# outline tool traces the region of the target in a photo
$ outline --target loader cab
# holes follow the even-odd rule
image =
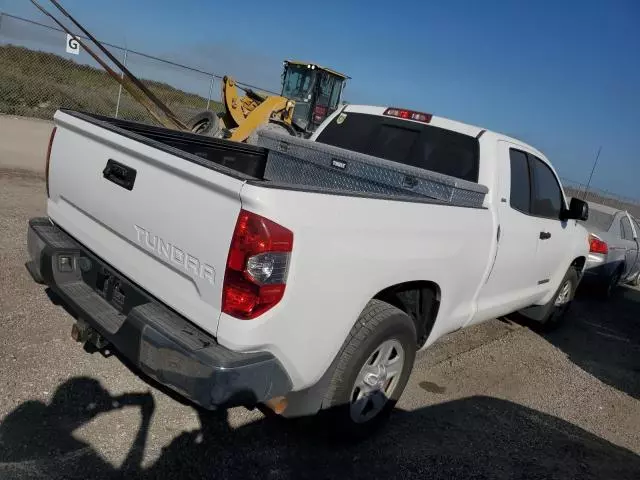
[[[328,116],[336,110],[341,102],[343,90],[349,77],[329,69],[314,64],[292,61],[285,61],[282,79],[282,91],[281,96],[295,101],[293,116],[293,123],[294,127],[307,135],[311,134],[322,122]]]

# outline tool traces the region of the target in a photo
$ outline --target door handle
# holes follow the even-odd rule
[[[137,172],[132,168],[111,159],[109,159],[103,171],[103,177],[119,186],[128,190],[132,190],[133,188]]]
[[[545,240],[551,238],[551,233],[549,232],[540,232],[539,237],[541,240]]]

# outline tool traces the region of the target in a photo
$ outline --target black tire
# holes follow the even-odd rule
[[[323,409],[320,414],[321,421],[328,420],[331,434],[339,434],[342,439],[355,440],[368,435],[385,422],[403,392],[413,367],[417,346],[415,324],[408,315],[394,306],[378,300],[370,300],[347,337],[338,356],[336,366],[323,402]],[[381,347],[390,343],[401,346],[403,362],[397,379],[389,379],[389,387],[394,383],[390,398],[384,395],[386,402],[377,414],[368,420],[360,422],[355,421],[352,415],[352,404],[363,405],[362,401],[368,402],[368,395],[355,402],[351,402],[356,380],[370,357]],[[386,370],[380,380],[381,385],[387,383]]]
[[[215,137],[219,134],[220,126],[219,118],[215,112],[207,111],[202,111],[187,121],[186,125],[192,133],[213,137]]]
[[[602,287],[601,293],[603,300],[608,300],[612,298],[618,286],[619,286],[622,274],[622,271],[619,267],[608,279],[606,283]]]
[[[579,279],[578,273],[575,268],[571,267],[567,272],[563,278],[558,289],[546,307],[546,312],[540,322],[544,329],[549,329],[554,328],[561,324],[567,317],[578,285]],[[566,302],[556,306],[556,302],[567,284],[569,284],[568,298]]]
[[[287,135],[296,136],[296,133],[293,127],[282,122],[278,122],[271,120],[268,123],[260,127],[260,130],[270,131]],[[250,134],[246,141],[246,143],[253,145],[258,145],[258,138],[257,129]]]

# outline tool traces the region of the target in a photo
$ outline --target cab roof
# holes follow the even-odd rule
[[[341,73],[334,70],[311,62],[307,62],[292,60],[285,60],[285,63],[293,65],[312,66],[320,70],[323,70],[340,77],[346,79],[350,79],[351,77]]]

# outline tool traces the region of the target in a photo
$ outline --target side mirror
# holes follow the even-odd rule
[[[572,198],[568,209],[564,210],[562,217],[563,220],[578,220],[587,221],[589,214],[589,208],[588,203],[584,201],[576,198]]]

